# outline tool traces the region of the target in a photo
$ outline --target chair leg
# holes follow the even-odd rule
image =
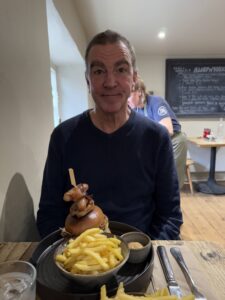
[[[190,167],[188,166],[190,165],[186,166],[186,170],[189,184],[191,192],[192,196],[193,194],[193,187],[190,171]]]

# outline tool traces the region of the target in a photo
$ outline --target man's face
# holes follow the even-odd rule
[[[127,104],[127,100],[131,93],[134,84],[136,80],[136,72],[134,72],[131,61],[131,56],[129,51],[123,43],[114,43],[116,44],[97,45],[93,46],[90,51],[88,56],[87,71],[86,77],[89,88],[96,105],[96,108],[99,109],[105,113],[116,113],[124,109]]]

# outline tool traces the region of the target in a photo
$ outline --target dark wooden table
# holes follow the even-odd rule
[[[156,249],[157,245],[164,245],[167,249],[168,254],[178,282],[184,294],[189,294],[190,291],[183,275],[176,262],[170,253],[169,249],[174,245],[180,247],[181,251],[192,274],[194,280],[208,300],[220,300],[225,299],[225,249],[217,244],[205,241],[153,241],[154,248]],[[34,250],[38,244],[36,243],[0,243],[0,263],[9,260],[29,260]],[[148,291],[151,292],[166,286],[166,284],[161,266],[155,250],[155,255],[153,275],[152,279],[149,285]]]

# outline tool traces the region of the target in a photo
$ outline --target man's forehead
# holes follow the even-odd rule
[[[94,45],[90,50],[88,57],[88,63],[90,64],[94,61],[100,61],[104,63],[111,62],[123,61],[127,61],[130,65],[131,63],[131,55],[129,50],[124,43],[114,43],[112,44],[98,45]]]

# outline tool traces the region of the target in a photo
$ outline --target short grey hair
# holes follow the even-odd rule
[[[85,58],[86,70],[88,65],[88,63],[87,62],[89,53],[92,47],[96,45],[101,45],[112,44],[120,42],[124,43],[127,48],[129,51],[130,52],[132,65],[135,71],[136,71],[137,68],[136,63],[136,58],[135,51],[133,47],[127,39],[127,38],[116,32],[111,30],[107,30],[105,31],[100,33],[94,36],[89,42],[86,49],[85,54]]]

